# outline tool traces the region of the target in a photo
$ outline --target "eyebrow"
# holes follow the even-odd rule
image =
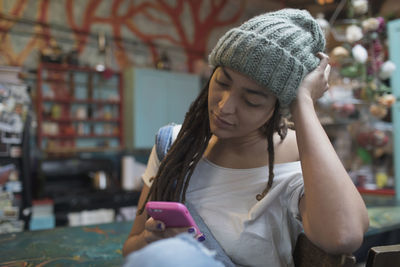
[[[269,95],[265,92],[252,89],[244,87],[243,88],[247,93],[259,95],[267,98],[268,96]],[[226,70],[222,67],[221,68],[225,76],[231,81],[232,81],[232,78]]]
[[[255,90],[248,88],[243,87],[244,90],[248,93],[262,96],[266,98],[268,97],[268,94],[266,92]]]
[[[225,76],[231,81],[232,81],[232,78],[231,77],[226,70],[222,67],[221,68]]]

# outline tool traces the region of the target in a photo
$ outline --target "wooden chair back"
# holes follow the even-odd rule
[[[315,245],[308,239],[304,233],[301,233],[298,237],[293,255],[295,267],[350,267],[355,266],[356,260],[354,256],[350,255],[333,255],[326,252],[321,249]]]
[[[400,266],[400,244],[396,245],[392,245],[380,246],[373,247],[369,249],[366,263],[366,267],[389,267]]]

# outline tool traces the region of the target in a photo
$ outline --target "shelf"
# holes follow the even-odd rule
[[[44,83],[48,83],[50,84],[54,83],[61,84],[70,85],[70,81],[61,79],[44,78],[43,80],[42,78],[42,82]],[[87,86],[87,82],[78,82],[74,81],[74,85],[76,85]]]
[[[102,152],[107,151],[111,152],[111,151],[115,152],[120,151],[124,148],[120,147],[98,147],[78,148],[65,148],[59,147],[55,149],[44,149],[43,151],[50,154],[69,154],[73,153],[92,152]]]
[[[118,138],[121,136],[117,134],[108,134],[96,135],[98,134],[82,135],[75,134],[69,135],[47,135],[46,134],[42,135],[43,138],[56,139],[66,139],[85,138]]]
[[[120,105],[122,101],[118,100],[112,100],[92,99],[85,99],[65,98],[57,98],[43,97],[43,101],[46,102],[55,102],[73,104],[93,104],[116,105]]]
[[[103,118],[83,119],[73,118],[61,118],[57,119],[49,118],[43,118],[43,121],[55,122],[62,123],[81,122],[113,122],[118,123],[121,121],[120,118],[113,118],[109,119]]]
[[[140,191],[105,190],[94,191],[90,191],[90,189],[86,189],[85,191],[77,193],[71,192],[65,195],[53,195],[51,197],[54,202],[54,212],[56,216],[56,225],[61,226],[68,223],[68,213],[73,212],[80,212],[84,210],[106,209],[118,209],[122,207],[137,206],[140,195]]]
[[[66,80],[60,79],[56,79],[46,78],[41,80],[44,82],[49,83],[55,83],[68,84],[68,81]]]
[[[81,72],[96,73],[100,75],[101,75],[105,72],[96,71],[98,70],[88,67],[79,66],[64,64],[44,63],[42,63],[42,67],[45,71],[46,70],[61,72]],[[114,75],[119,75],[119,72],[110,70],[108,69],[107,71]]]
[[[123,84],[121,72],[113,71],[107,73],[111,78],[104,77],[102,73],[90,68],[57,64],[40,64],[37,74],[37,85],[38,91],[37,95],[38,133],[38,145],[42,151],[55,154],[83,152],[117,150],[106,145],[124,147],[123,124]],[[63,85],[62,92],[57,90],[57,86],[43,87],[44,82]],[[52,74],[55,70],[60,73]],[[98,140],[101,144],[97,147]],[[48,91],[43,95],[45,89]],[[51,95],[48,90],[52,91]]]
[[[393,196],[395,195],[395,190],[393,189],[368,189],[361,187],[357,187],[357,188],[361,195],[362,194],[378,195],[382,195]]]

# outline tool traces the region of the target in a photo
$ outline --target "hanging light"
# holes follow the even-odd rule
[[[97,62],[95,65],[95,69],[100,72],[104,71],[106,68],[106,37],[104,32],[99,32],[98,37],[98,49]]]
[[[316,20],[319,25],[323,31],[326,37],[328,35],[330,31],[330,26],[329,22],[325,19],[325,17],[323,13],[318,13],[316,17]]]
[[[331,4],[335,1],[333,0],[317,0],[317,3],[320,5]]]

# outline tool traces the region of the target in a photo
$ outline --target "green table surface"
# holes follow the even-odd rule
[[[74,227],[61,227],[53,229],[0,235],[0,266],[30,266],[110,266],[121,266],[123,263],[122,246],[129,233],[132,226],[132,221],[126,222],[117,222],[108,224]],[[370,227],[365,236],[371,236],[396,229],[400,229],[400,204],[392,201],[391,199],[374,199],[365,199],[368,209],[368,213],[370,220]]]
[[[367,236],[376,234],[396,229],[400,229],[400,206],[395,207],[378,207],[368,208],[368,213],[370,221],[370,226],[366,234]]]
[[[395,199],[396,198],[392,196],[386,197],[388,196],[367,195],[363,195],[363,199],[366,204],[369,218],[370,220],[370,225],[368,230],[365,236],[369,236],[397,229],[400,229],[400,202]]]
[[[123,264],[122,247],[129,233],[132,226],[132,222],[116,222],[114,223],[88,226],[74,227],[62,227],[49,230],[29,231],[12,234],[6,234],[0,235],[0,266],[87,266],[120,266]]]

